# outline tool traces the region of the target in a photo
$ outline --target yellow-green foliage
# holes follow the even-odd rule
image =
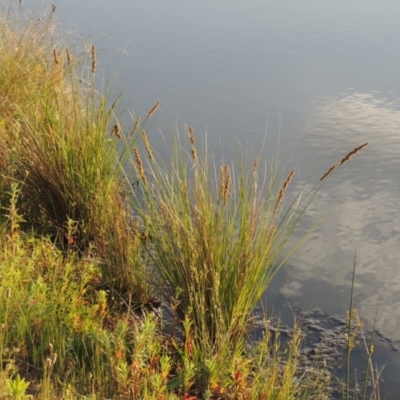
[[[193,337],[189,320],[185,322],[186,336],[183,340],[173,336],[164,337],[160,333],[160,326],[153,313],[142,319],[135,317],[132,310],[122,313],[116,313],[108,302],[104,292],[95,290],[101,272],[94,259],[79,260],[72,252],[66,256],[46,238],[35,238],[20,232],[12,237],[3,232],[0,243],[0,358],[5,368],[0,375],[0,393],[6,393],[19,382],[17,377],[22,375],[28,385],[25,393],[39,399],[74,398],[85,395],[94,398],[135,399],[175,399],[190,398],[195,382],[204,375],[206,367],[208,376],[202,389],[207,398],[270,398],[283,399],[296,398],[307,390],[315,389],[315,385],[305,384],[305,378],[300,382],[293,384],[296,371],[299,341],[297,335],[288,348],[288,356],[279,355],[279,346],[270,344],[268,335],[246,355],[237,353],[228,358],[215,354],[199,357],[198,352],[202,351]],[[282,367],[286,358],[286,368]]]

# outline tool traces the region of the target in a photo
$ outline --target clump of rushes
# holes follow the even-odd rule
[[[86,61],[77,59],[71,65],[71,50],[67,51],[65,61],[62,56],[66,53],[55,50],[63,46],[54,33],[51,19],[33,19],[22,24],[3,21],[0,28],[0,90],[2,94],[0,101],[0,173],[8,182],[15,181],[23,183],[20,187],[19,207],[25,220],[25,226],[33,227],[39,232],[48,234],[60,245],[84,255],[91,249],[102,261],[104,269],[104,284],[142,296],[145,289],[140,287],[144,283],[140,258],[140,243],[134,230],[127,221],[131,221],[131,211],[126,202],[122,178],[123,155],[117,148],[117,139],[122,137],[122,131],[115,115],[116,102],[109,106],[108,101],[93,89],[93,77],[85,68],[79,68],[85,76],[78,74],[75,66]],[[92,73],[96,68],[96,48],[92,45]],[[75,229],[73,237],[68,233],[68,221],[74,221]],[[15,31],[15,26],[23,26],[22,32]],[[137,136],[129,138],[131,144],[136,142]],[[5,187],[2,196],[9,190]]]
[[[180,321],[190,320],[193,338],[201,356],[215,354],[227,356],[243,350],[249,319],[257,303],[280,267],[288,259],[280,256],[282,249],[307,208],[309,196],[305,203],[293,203],[285,213],[279,212],[285,194],[295,174],[293,169],[278,190],[271,185],[276,179],[273,170],[268,188],[261,184],[258,175],[258,159],[248,167],[248,171],[236,174],[234,165],[222,165],[219,169],[219,179],[212,180],[218,176],[218,169],[209,167],[214,163],[207,157],[208,151],[206,142],[201,157],[197,152],[194,131],[190,127],[187,132],[192,152],[186,152],[181,142],[176,138],[175,152],[168,162],[156,157],[146,171],[147,177],[141,191],[134,192],[135,206],[145,220],[151,240],[149,254],[162,281],[161,291],[165,300],[174,304]],[[134,167],[143,181],[144,168],[136,148]],[[238,170],[246,171],[242,164]],[[294,249],[285,252],[290,255]],[[315,192],[321,187],[317,185]]]
[[[183,321],[188,315],[193,324],[194,335],[203,353],[222,348],[228,343],[231,351],[235,351],[243,345],[249,317],[276,271],[277,256],[288,236],[284,229],[293,229],[283,221],[277,222],[277,210],[293,175],[293,171],[283,185],[277,201],[277,196],[266,196],[266,191],[259,184],[255,167],[250,165],[249,173],[236,176],[234,167],[226,165],[220,167],[219,181],[213,181],[210,177],[219,175],[209,168],[210,161],[207,157],[207,149],[199,155],[195,146],[194,129],[189,128],[189,140],[191,147],[190,160],[182,145],[177,144],[170,165],[156,159],[147,170],[147,186],[142,189],[137,201],[145,206],[144,218],[151,238],[150,254],[163,281],[162,292],[167,301],[174,299],[179,318]],[[137,174],[142,177],[143,166],[139,161],[135,150]]]

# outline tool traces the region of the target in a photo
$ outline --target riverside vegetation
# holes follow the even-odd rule
[[[282,212],[282,201],[295,172],[281,180],[276,166],[265,168],[260,160],[233,162],[217,166],[207,151],[206,142],[198,147],[193,129],[189,127],[187,140],[176,134],[170,158],[161,157],[151,147],[144,127],[159,105],[154,106],[145,118],[132,120],[132,130],[124,133],[117,117],[116,102],[96,89],[96,49],[93,45],[78,59],[78,44],[70,44],[58,34],[53,21],[54,8],[40,17],[21,18],[20,3],[12,5],[0,18],[0,199],[1,203],[0,270],[0,398],[12,399],[327,399],[330,379],[316,368],[300,369],[301,329],[296,327],[290,340],[284,344],[272,339],[267,319],[263,337],[255,343],[249,343],[248,334],[253,310],[276,273],[294,249],[282,253],[283,247],[327,176],[302,200],[298,197]],[[354,339],[349,316],[348,353],[353,349]],[[366,396],[350,390],[350,379],[343,397]],[[171,314],[167,321],[159,311],[160,301]],[[367,144],[353,150],[342,160],[342,164]],[[370,359],[372,344],[367,350]]]

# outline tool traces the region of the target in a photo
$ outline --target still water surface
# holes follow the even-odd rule
[[[208,132],[209,139],[228,145],[231,134],[256,148],[260,147],[269,118],[267,156],[275,153],[278,134],[280,129],[281,158],[297,168],[297,189],[306,180],[317,163],[332,150],[316,177],[355,146],[367,141],[371,144],[325,185],[304,220],[304,226],[309,226],[318,219],[323,211],[335,206],[284,269],[280,294],[291,301],[302,302],[307,307],[321,306],[326,312],[342,313],[348,308],[349,288],[354,251],[357,250],[356,302],[364,320],[371,324],[379,302],[378,329],[389,339],[400,340],[400,31],[400,2],[392,0],[304,0],[300,2],[292,0],[201,0],[146,0],[70,0],[57,2],[57,15],[64,28],[84,37],[90,36],[100,49],[101,71],[115,77],[113,86],[124,89],[124,104],[137,113],[144,113],[160,99],[165,120],[158,123],[166,128],[177,120],[193,126],[198,135]],[[384,360],[394,392],[400,371],[399,353],[388,351]],[[150,132],[155,143],[160,138],[156,124]],[[31,0],[26,5],[44,4]]]

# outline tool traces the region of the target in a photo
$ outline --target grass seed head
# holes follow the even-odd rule
[[[339,166],[345,163],[350,160],[352,156],[356,154],[364,148],[370,143],[367,142],[363,144],[357,147],[356,147],[347,154],[340,162],[333,165],[320,179],[320,181],[324,180],[325,179],[331,175]]]
[[[144,185],[147,185],[147,178],[146,178],[144,170],[142,161],[138,150],[137,147],[134,147],[134,153],[140,177]]]
[[[140,116],[138,116],[135,121],[134,126],[131,132],[130,136],[132,136],[134,134],[140,123]]]
[[[95,45],[92,45],[91,51],[92,61],[92,72],[93,74],[96,70],[97,64],[96,49]]]
[[[225,206],[227,203],[227,201],[231,182],[231,178],[229,168],[227,165],[220,167],[220,196]]]
[[[189,127],[189,139],[192,146],[191,148],[191,152],[193,160],[196,160],[197,158],[197,151],[195,145],[195,139],[193,127]]]
[[[53,55],[55,64],[59,64],[59,58],[57,52],[57,51],[54,47],[53,51]]]
[[[329,169],[320,179],[320,181],[321,181],[327,178],[327,177],[333,173],[333,171],[340,165],[337,163],[335,164],[331,167]]]
[[[193,146],[195,145],[195,140],[193,127],[189,127],[189,137],[190,141]]]
[[[146,151],[150,160],[153,161],[154,161],[154,158],[151,149],[149,141],[147,135],[146,131],[143,129],[142,128],[142,133],[143,143],[144,141]]]
[[[114,135],[119,139],[122,139],[121,129],[119,125],[120,124],[115,124],[111,132],[111,136]]]
[[[284,183],[279,191],[279,193],[277,201],[274,208],[274,212],[273,212],[275,215],[280,206],[283,200],[284,196],[285,193],[295,173],[295,171],[294,169],[290,171],[290,172]]]
[[[253,172],[254,174],[257,170],[259,161],[257,156],[253,164]]]
[[[352,156],[356,154],[364,148],[370,143],[367,142],[355,148],[351,151],[341,160],[340,165],[341,165],[348,161]]]
[[[147,118],[150,118],[155,112],[159,107],[160,105],[160,101],[158,101],[150,110],[148,113]]]
[[[71,65],[72,61],[72,57],[69,49],[67,47],[66,51],[67,61],[68,65]]]

